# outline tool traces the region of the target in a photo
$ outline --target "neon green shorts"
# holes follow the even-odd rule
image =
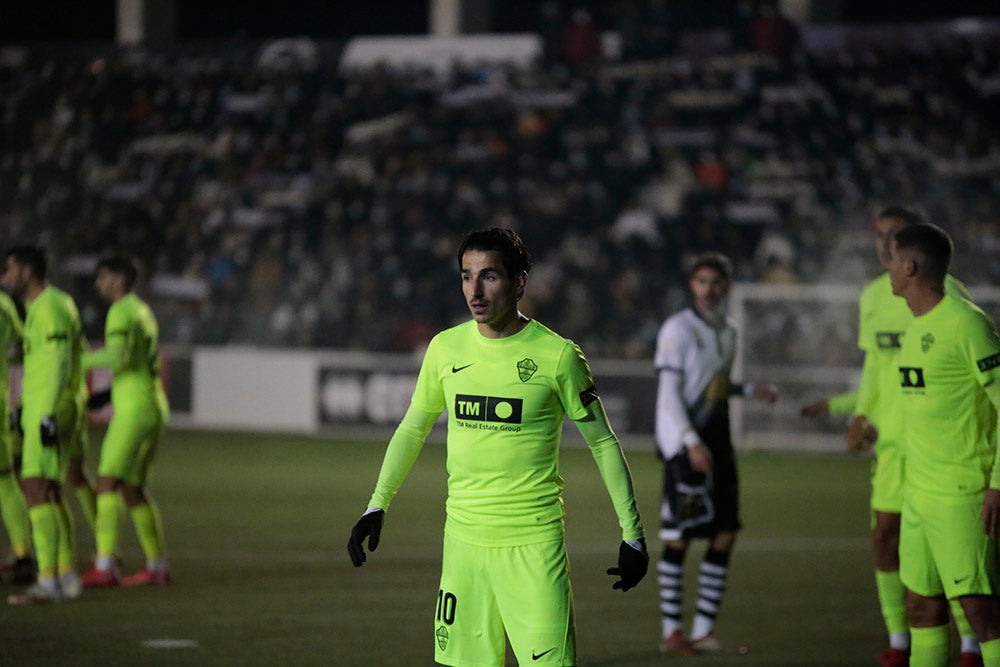
[[[98,469],[99,476],[122,480],[129,484],[138,485],[145,484],[150,465],[155,457],[163,427],[164,421],[155,405],[138,404],[134,405],[117,406],[103,441]]]
[[[505,630],[519,664],[570,666],[576,663],[575,629],[568,557],[562,540],[512,547],[480,547],[458,541],[445,533],[441,582],[435,609],[435,659],[438,663],[457,667],[474,666],[503,666],[505,657]]]
[[[42,415],[36,407],[26,405],[22,414],[23,452],[21,478],[42,478],[52,481],[62,481],[64,474],[63,462],[67,460],[67,454],[75,434],[79,416],[75,402],[65,401],[56,407],[54,415],[60,440],[56,445],[43,446],[41,442],[40,426]]]
[[[905,499],[902,514],[899,551],[901,580],[909,590],[926,597],[944,595],[950,599],[965,595],[994,595],[1000,592],[996,541],[985,534],[981,516],[984,494],[956,498],[918,492],[910,489]]]
[[[904,461],[899,447],[892,447],[880,452],[872,462],[871,475],[871,496],[870,505],[873,512],[901,513],[903,502]]]

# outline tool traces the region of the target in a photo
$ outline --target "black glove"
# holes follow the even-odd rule
[[[23,437],[23,432],[21,422],[21,410],[20,406],[15,406],[10,412],[10,426],[11,430],[21,437]]]
[[[359,567],[366,561],[366,557],[363,546],[364,540],[368,537],[368,549],[374,553],[378,545],[385,514],[383,510],[379,510],[363,515],[352,529],[348,545],[348,552],[355,567]]]
[[[41,418],[40,429],[41,442],[43,446],[52,446],[58,444],[58,431],[55,419],[50,415],[46,415]]]
[[[648,569],[649,560],[644,539],[640,539],[641,551],[624,541],[620,545],[618,563],[618,567],[608,569],[606,574],[621,577],[613,585],[613,589],[619,589],[624,592],[636,586],[644,577]]]
[[[88,398],[87,405],[88,410],[92,411],[101,409],[111,401],[111,389],[91,393]]]

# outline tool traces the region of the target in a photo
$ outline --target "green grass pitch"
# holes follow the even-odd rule
[[[362,569],[352,568],[345,547],[350,528],[364,508],[378,469],[385,443],[331,440],[295,436],[170,431],[162,447],[151,487],[162,509],[176,582],[166,589],[88,591],[77,601],[49,607],[15,608],[0,605],[0,665],[432,665],[432,615],[437,591],[445,489],[444,446],[428,443],[389,512],[379,549]],[[613,591],[605,570],[614,564],[620,532],[588,449],[566,447],[560,464],[566,483],[567,531],[576,602],[580,666],[637,666],[669,664],[767,666],[817,665],[834,666],[873,665],[885,639],[876,603],[867,537],[868,462],[852,458],[755,454],[741,455],[744,526],[733,561],[728,593],[717,630],[722,638],[749,645],[749,655],[683,658],[659,655],[658,594],[654,569],[633,592]],[[655,563],[660,547],[656,537],[660,467],[650,451],[630,450],[628,454]],[[130,522],[120,528],[126,573],[142,566],[140,553]],[[687,607],[692,609],[695,595],[694,565],[703,548],[701,544],[688,556]],[[78,518],[81,567],[93,552],[92,539]]]

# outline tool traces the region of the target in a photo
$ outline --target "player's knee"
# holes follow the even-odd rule
[[[912,627],[934,627],[948,624],[948,605],[946,600],[942,597],[929,598],[909,592],[906,599],[906,614],[908,623]]]

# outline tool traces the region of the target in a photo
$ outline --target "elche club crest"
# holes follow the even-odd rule
[[[531,358],[526,358],[517,362],[517,366],[519,379],[523,382],[527,382],[534,374],[538,369],[537,365]]]
[[[934,336],[930,333],[926,333],[921,339],[921,348],[924,353],[929,351],[933,345],[935,341]]]

